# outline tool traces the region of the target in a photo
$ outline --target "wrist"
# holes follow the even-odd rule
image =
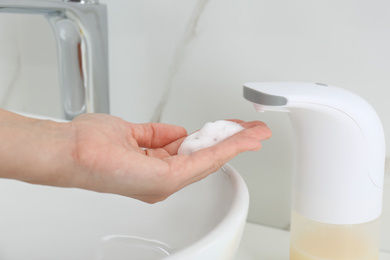
[[[71,186],[71,175],[66,172],[71,173],[72,165],[72,154],[73,132],[69,123],[58,123],[47,120],[39,120],[21,116],[4,110],[0,110],[0,139],[2,139],[0,149],[0,177],[15,179],[31,183],[38,184],[62,186]]]
[[[73,178],[75,176],[73,155],[74,147],[74,132],[71,123],[62,123],[46,120],[40,120],[33,123],[32,129],[35,130],[32,136],[34,141],[32,142],[35,147],[32,148],[32,152],[37,151],[37,155],[30,154],[36,161],[26,160],[35,165],[32,165],[33,172],[25,173],[35,179],[27,182],[39,184],[55,186],[74,187]]]

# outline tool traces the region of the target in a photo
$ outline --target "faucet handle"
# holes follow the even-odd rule
[[[60,79],[60,88],[64,112],[66,119],[72,119],[78,115],[87,112],[86,103],[86,92],[84,83],[85,81],[85,76],[83,72],[83,67],[84,63],[82,57],[82,39],[78,29],[74,22],[68,19],[60,19],[59,21],[51,23],[56,37],[58,48],[57,48],[59,59],[62,61],[59,63]]]

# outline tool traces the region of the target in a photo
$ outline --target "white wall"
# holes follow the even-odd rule
[[[242,83],[253,81],[302,81],[326,83],[353,91],[369,101],[381,116],[387,139],[386,148],[390,151],[390,57],[390,2],[386,0],[315,1],[309,0],[289,1],[255,0],[104,0],[109,9],[111,100],[112,113],[132,122],[145,122],[158,119],[164,122],[182,125],[191,132],[202,126],[207,121],[228,118],[238,118],[246,120],[263,120],[274,130],[272,139],[264,142],[262,151],[242,154],[231,162],[242,173],[247,182],[251,194],[250,221],[283,228],[289,227],[291,173],[292,169],[292,137],[290,124],[286,115],[275,113],[258,114],[247,101],[242,98]],[[50,27],[43,17],[0,14],[0,105],[6,108],[52,116],[60,116],[56,50]],[[390,171],[388,165],[386,177],[385,208],[383,234],[390,240]],[[390,251],[389,244],[382,247]]]

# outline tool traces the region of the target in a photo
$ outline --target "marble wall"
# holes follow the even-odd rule
[[[242,83],[257,81],[299,81],[327,83],[353,91],[368,100],[377,111],[382,119],[387,139],[386,148],[390,151],[390,65],[390,2],[385,0],[316,1],[308,0],[288,1],[254,0],[101,0],[108,6],[110,39],[110,92],[112,114],[133,122],[157,121],[181,125],[187,128],[189,132],[194,131],[208,121],[229,118],[239,118],[245,120],[263,120],[273,129],[273,138],[263,143],[262,151],[240,155],[231,162],[243,175],[249,187],[251,199],[249,221],[285,229],[289,227],[291,174],[293,149],[291,128],[287,115],[280,113],[257,113],[248,102],[242,98]],[[41,16],[0,14],[0,106],[9,109],[57,117],[61,116],[58,85],[57,60],[54,39],[47,21]],[[386,181],[383,242],[390,239],[390,171],[387,164]],[[383,248],[390,251],[389,245],[383,244]],[[386,163],[390,164],[389,153]]]

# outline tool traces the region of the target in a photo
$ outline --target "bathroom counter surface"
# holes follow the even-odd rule
[[[248,223],[247,222],[244,232],[241,243],[236,256],[235,260],[259,260],[263,259],[268,260],[288,260],[289,256],[289,232],[256,224]],[[380,253],[379,260],[390,260],[390,253]]]

